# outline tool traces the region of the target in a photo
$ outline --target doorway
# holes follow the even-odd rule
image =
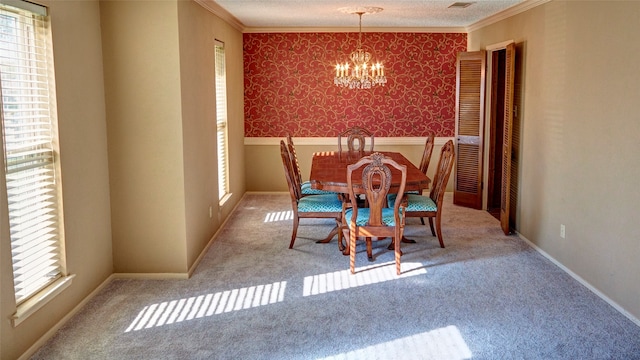
[[[488,165],[487,191],[487,211],[498,220],[500,219],[500,214],[502,187],[503,171],[502,165],[503,161],[504,121],[505,95],[506,53],[506,49],[499,49],[489,53],[491,65],[489,90],[490,94],[489,119]]]
[[[488,120],[485,127],[484,136],[486,140],[484,148],[485,152],[483,199],[487,211],[500,220],[501,227],[505,234],[512,234],[516,226],[516,205],[518,193],[519,145],[519,125],[517,93],[516,88],[520,87],[516,79],[518,72],[514,69],[522,67],[517,62],[516,52],[520,52],[512,40],[502,43],[487,47],[487,103],[485,116]]]
[[[515,91],[516,45],[512,40],[491,46],[484,50],[458,53],[457,59],[456,100],[456,172],[454,179],[454,204],[479,209],[484,209],[496,215],[505,234],[511,234],[515,228],[515,215],[516,207],[511,206],[513,200],[517,198],[518,152],[518,135],[517,106],[514,102]]]

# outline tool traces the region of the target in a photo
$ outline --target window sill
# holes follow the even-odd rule
[[[219,202],[219,207],[223,207],[226,202],[232,197],[232,193],[228,193],[221,198]]]
[[[23,303],[17,306],[16,312],[11,317],[13,327],[17,326],[42,307],[65,289],[70,286],[75,275],[75,274],[63,276]]]

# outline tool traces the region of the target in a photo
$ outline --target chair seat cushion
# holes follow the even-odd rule
[[[342,203],[336,194],[325,194],[323,195],[312,195],[306,196],[300,199],[298,203],[298,212],[336,212],[340,213],[342,210]]]
[[[333,194],[337,194],[334,192],[316,189],[312,189],[310,181],[304,181],[301,186],[301,190],[303,195],[318,195]]]
[[[384,225],[389,226],[395,226],[394,209],[392,208],[382,208],[382,221]],[[356,226],[363,226],[367,225],[369,219],[370,209],[368,208],[358,208],[358,212],[356,222]],[[345,212],[345,217],[347,222],[350,222],[352,217],[353,209],[347,209]],[[402,216],[402,213],[399,215]]]
[[[437,205],[430,197],[421,195],[409,194],[407,196],[407,201],[406,212],[437,212]],[[389,206],[394,206],[391,202]]]
[[[393,193],[391,193],[387,195],[387,202],[391,208],[392,207],[395,202],[396,197],[397,199],[397,194]],[[407,195],[410,194],[421,195],[421,192],[415,190],[411,190],[404,193]]]

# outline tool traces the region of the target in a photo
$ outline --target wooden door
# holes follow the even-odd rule
[[[510,201],[512,194],[511,174],[512,168],[516,169],[512,165],[513,155],[513,133],[514,103],[514,88],[515,48],[515,43],[510,43],[506,48],[505,75],[504,110],[503,142],[501,199],[500,214],[501,227],[506,235],[511,232],[511,224],[510,217],[511,213],[510,208]]]
[[[484,50],[474,52],[464,52],[458,53],[457,60],[456,116],[455,120],[456,152],[454,187],[454,204],[477,209],[482,208],[482,177],[483,155],[483,133],[485,109],[485,74],[486,54]]]

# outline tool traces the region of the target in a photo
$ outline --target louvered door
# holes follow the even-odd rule
[[[511,170],[516,167],[512,166],[513,140],[514,97],[514,79],[515,57],[515,43],[510,43],[506,48],[505,75],[505,86],[504,117],[502,171],[501,201],[500,214],[501,226],[505,234],[511,233],[510,214],[510,200],[512,196],[511,175]]]
[[[456,125],[456,170],[454,180],[454,204],[479,209],[482,205],[482,160],[484,116],[485,110],[485,50],[475,52],[462,52],[457,55]]]

